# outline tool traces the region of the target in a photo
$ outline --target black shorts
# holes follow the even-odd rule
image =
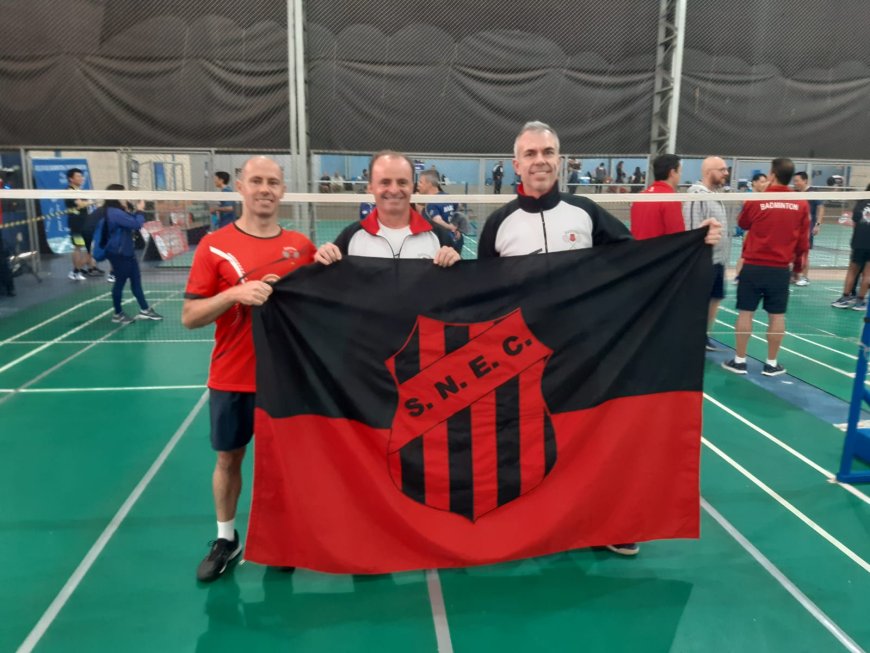
[[[71,240],[75,248],[83,248],[89,252],[91,248],[93,233],[91,232],[72,232],[71,230],[70,235]]]
[[[713,282],[711,294],[711,299],[722,300],[725,296],[724,271],[724,264],[713,264]]]
[[[211,423],[211,440],[212,448],[217,451],[232,451],[245,447],[252,440],[254,423],[255,393],[232,392],[209,389],[209,400]]]
[[[861,269],[868,263],[870,263],[870,249],[852,249],[851,254],[851,262],[854,263]]]
[[[736,309],[743,311],[756,311],[760,300],[764,299],[763,308],[768,314],[782,314],[786,313],[789,295],[789,286],[791,274],[790,269],[745,264],[741,270],[737,293]]]

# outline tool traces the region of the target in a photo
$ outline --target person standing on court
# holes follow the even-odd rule
[[[501,194],[502,183],[504,175],[504,168],[503,161],[499,160],[492,170],[493,190],[494,194]]]
[[[195,329],[215,323],[215,345],[212,353],[208,381],[211,422],[211,444],[217,455],[212,484],[217,521],[217,536],[197,570],[198,581],[214,581],[241,552],[242,546],[235,522],[242,481],[241,467],[247,446],[253,437],[255,392],[255,356],[252,332],[251,309],[267,301],[272,292],[271,282],[313,260],[314,246],[303,234],[283,229],[279,223],[279,206],[285,191],[283,171],[275,161],[259,155],[245,162],[235,187],[243,199],[242,213],[238,220],[204,237],[197,247],[186,288],[181,321],[186,328]]]
[[[712,249],[714,275],[708,316],[708,329],[712,327],[720,304],[725,295],[724,272],[730,253],[730,233],[726,209],[722,202],[711,199],[697,201],[685,202],[682,207],[685,230],[697,229],[703,221],[709,218],[717,220],[723,226],[723,237]],[[703,160],[701,168],[701,182],[691,185],[687,192],[691,193],[708,194],[721,191],[728,179],[728,168],[726,163],[721,157],[711,156]],[[706,350],[715,352],[717,348],[708,336]]]
[[[450,232],[426,218],[413,209],[410,201],[413,190],[413,164],[406,156],[396,152],[385,150],[375,154],[371,159],[369,190],[375,197],[375,207],[367,217],[346,227],[333,242],[326,243],[319,248],[314,261],[327,265],[337,262],[345,255],[401,259],[430,259],[440,267],[449,267],[460,259]],[[439,174],[433,168],[421,174],[431,174],[437,179]]]
[[[802,274],[800,276],[793,274],[791,282],[798,286],[805,286],[809,285],[809,250],[812,250],[814,246],[814,238],[819,232],[824,219],[824,201],[820,200],[808,200],[810,215],[809,248],[804,258]],[[794,174],[793,185],[795,190],[799,192],[815,192],[817,189],[811,186],[808,174],[804,171],[800,171]]]
[[[851,220],[844,222],[853,227],[853,232],[850,242],[850,262],[844,284],[843,294],[832,303],[833,307],[842,309],[851,308],[857,311],[866,312],[867,306],[866,298],[870,281],[870,199],[858,200],[853,208]],[[855,293],[856,282],[860,275],[861,282],[857,297]],[[870,183],[865,190],[870,192]]]
[[[801,273],[803,260],[808,248],[810,218],[808,202],[801,200],[777,201],[754,200],[745,202],[738,218],[738,225],[749,232],[745,236],[743,256],[744,263],[740,273],[737,295],[738,316],[735,327],[736,353],[734,358],[721,364],[724,369],[737,374],[747,374],[746,356],[754,315],[761,300],[769,318],[767,334],[768,354],[761,373],[766,376],[777,376],[787,372],[778,362],[777,357],[785,332],[785,316],[788,302],[790,275]],[[773,159],[770,176],[771,182],[764,192],[792,192],[788,185],[794,174],[794,163],[788,158]]]
[[[501,207],[488,217],[479,240],[478,259],[531,254],[544,254],[582,249],[629,240],[632,236],[621,221],[591,200],[585,197],[559,192],[558,177],[561,162],[559,138],[554,129],[541,121],[531,121],[522,127],[514,143],[514,169],[524,182],[518,187],[516,199]],[[705,242],[714,245],[721,237],[721,226],[716,220],[708,219],[698,226],[710,227]],[[637,542],[607,545],[609,550],[622,555],[635,555],[640,551]]]
[[[680,202],[634,202],[630,209],[631,232],[635,239],[641,240],[685,231],[682,209]],[[655,182],[643,192],[657,194],[671,194],[675,192],[679,184],[681,173],[681,160],[676,154],[662,154],[655,158],[652,165]]]
[[[235,201],[220,201],[214,210],[217,215],[218,228],[223,227],[235,221],[236,217]],[[228,172],[219,171],[214,174],[214,185],[219,191],[231,193],[233,189],[229,186],[231,177]]]
[[[112,322],[124,325],[132,323],[136,319],[145,319],[158,321],[164,319],[147,302],[142,288],[140,267],[136,258],[133,237],[134,230],[141,229],[145,221],[143,210],[146,203],[141,200],[134,206],[118,200],[106,200],[99,214],[105,216],[105,227],[107,239],[106,252],[107,259],[110,263],[114,274],[114,280],[111,293],[114,310]],[[122,309],[122,294],[128,279],[130,280],[131,290],[139,305],[140,309],[135,318],[125,314]],[[126,188],[120,184],[110,184],[106,190],[113,191],[122,191]]]
[[[68,275],[68,279],[76,281],[83,281],[88,276],[102,276],[105,272],[97,266],[90,253],[93,234],[96,226],[96,220],[92,219],[89,213],[90,202],[82,199],[66,199],[65,204],[67,214],[68,226],[73,247],[72,258],[72,269]],[[68,190],[81,190],[85,180],[83,171],[78,168],[72,168],[67,171]]]

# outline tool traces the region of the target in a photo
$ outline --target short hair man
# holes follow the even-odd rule
[[[810,219],[809,244],[809,250],[813,249],[814,243],[814,238],[819,232],[824,219],[824,201],[820,200],[809,200]],[[799,192],[813,192],[818,189],[812,187],[808,176],[805,171],[800,171],[795,173],[793,180],[794,189]],[[809,252],[808,250],[803,263],[803,274],[799,276],[793,274],[792,281],[795,285],[803,287],[809,284],[808,273],[809,275]]]
[[[501,207],[488,217],[481,234],[478,247],[478,259],[529,254],[544,254],[586,248],[628,240],[631,235],[622,222],[588,198],[559,192],[558,177],[561,161],[558,136],[553,128],[543,122],[533,121],[523,125],[514,143],[514,169],[523,179],[516,199]],[[714,245],[721,237],[721,226],[714,220],[706,220],[701,226],[710,226],[706,242]],[[636,543],[608,545],[610,550],[623,555],[636,555],[640,549]]]
[[[632,204],[630,214],[631,233],[638,240],[647,239],[684,231],[685,227],[681,205],[677,202],[637,202]],[[646,189],[644,193],[670,194],[675,192],[680,180],[681,172],[681,160],[676,154],[663,154],[655,158],[653,162],[654,183]]]
[[[687,202],[682,207],[685,229],[689,230],[697,228],[705,219],[712,218],[721,223],[723,228],[723,237],[713,248],[713,266],[714,270],[708,316],[708,328],[712,327],[720,304],[725,295],[724,272],[730,253],[730,236],[726,209],[722,202],[710,199]],[[708,194],[722,190],[728,179],[729,170],[726,163],[721,157],[711,156],[703,160],[701,168],[701,181],[689,187],[688,193]],[[713,352],[718,349],[708,337],[706,349]]]
[[[219,202],[214,211],[217,214],[218,220],[217,228],[221,228],[233,223],[236,219],[236,203],[231,200]],[[214,186],[222,192],[233,192],[230,186],[231,175],[224,171],[217,171],[214,176]]]
[[[328,265],[338,261],[345,255],[365,256],[387,258],[428,258],[441,267],[449,267],[459,260],[459,255],[453,247],[453,242],[449,232],[418,213],[411,205],[411,197],[413,190],[413,164],[405,155],[389,150],[376,153],[372,158],[369,168],[371,176],[368,189],[374,196],[375,208],[367,217],[346,227],[333,243],[326,243],[319,248],[315,257],[316,262]]]
[[[759,172],[755,173],[751,179],[751,188],[752,192],[762,192],[766,189],[769,184],[768,176],[764,173]]]
[[[596,192],[602,192],[603,188],[602,186],[605,182],[608,175],[607,167],[606,167],[604,162],[600,162],[598,166],[594,169],[594,180],[597,185],[596,188]]]
[[[272,292],[271,282],[313,260],[314,246],[303,234],[283,229],[278,223],[280,201],[285,191],[282,168],[268,157],[257,156],[245,162],[235,187],[243,199],[241,215],[234,225],[206,235],[197,247],[188,280],[182,312],[182,324],[190,330],[215,323],[215,344],[212,354],[208,380],[211,418],[211,443],[218,456],[212,478],[218,533],[210,551],[197,568],[197,578],[204,582],[214,581],[241,552],[242,544],[234,524],[242,480],[241,467],[247,446],[253,435],[255,387],[255,356],[252,332],[251,307],[265,304]]]
[[[89,276],[102,276],[105,272],[97,266],[90,253],[91,246],[97,220],[92,219],[89,210],[91,203],[82,199],[66,199],[65,203],[67,214],[68,226],[73,247],[72,257],[72,269],[68,275],[68,279],[76,281],[83,281]],[[83,171],[78,168],[72,168],[67,171],[68,190],[80,190],[84,184],[85,178]]]
[[[747,374],[746,358],[754,313],[761,300],[769,318],[767,335],[768,355],[762,370],[764,376],[778,376],[786,371],[776,360],[785,332],[785,317],[789,295],[790,263],[796,273],[800,273],[804,255],[808,249],[809,219],[809,207],[806,201],[774,201],[755,200],[745,202],[738,218],[738,225],[747,231],[743,254],[744,262],[737,289],[736,354],[734,358],[721,364],[724,369],[737,374]],[[764,192],[792,192],[788,185],[794,175],[794,163],[788,158],[777,158],[772,161],[770,177],[773,181]]]
[[[452,203],[428,203],[418,207],[422,215],[450,232],[452,240],[452,245],[461,256],[464,238],[456,222],[456,205]],[[423,171],[418,178],[417,193],[425,195],[442,195],[447,194],[442,190],[440,180],[433,171]]]

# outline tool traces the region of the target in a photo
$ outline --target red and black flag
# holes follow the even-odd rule
[[[698,536],[701,398],[707,306],[711,284],[710,254],[700,231],[637,242],[625,242],[576,252],[462,262],[446,270],[422,261],[348,257],[333,266],[308,266],[279,282],[269,302],[255,313],[254,330],[257,353],[257,395],[255,476],[246,557],[255,562],[341,573],[382,573],[400,570],[484,564],[609,543]]]

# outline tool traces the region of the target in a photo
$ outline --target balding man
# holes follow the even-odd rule
[[[271,283],[299,266],[312,262],[315,249],[313,243],[300,233],[285,230],[277,223],[280,201],[285,191],[282,168],[270,158],[259,156],[246,161],[235,187],[243,198],[242,217],[203,238],[197,247],[189,277],[182,312],[182,324],[190,329],[217,324],[208,380],[211,420],[211,442],[217,458],[212,480],[218,532],[209,552],[198,567],[197,579],[204,582],[214,581],[241,552],[241,541],[235,526],[236,509],[242,483],[241,464],[253,433],[255,388],[255,365],[251,315],[251,307],[263,305],[272,293]]]
[[[374,196],[375,208],[367,217],[350,225],[342,231],[333,243],[326,243],[318,249],[315,260],[324,265],[335,263],[347,255],[403,259],[429,258],[437,265],[448,268],[461,258],[453,246],[453,239],[448,231],[420,214],[410,205],[413,191],[413,164],[405,155],[388,150],[376,153],[372,158],[369,168],[370,178],[368,189]],[[438,177],[433,165],[433,174]]]
[[[714,271],[708,317],[708,329],[713,324],[720,304],[725,295],[724,274],[730,251],[730,233],[728,227],[727,212],[722,202],[708,198],[701,200],[684,203],[682,208],[685,230],[697,229],[705,220],[714,219],[722,224],[723,236],[719,242],[714,245],[712,254]],[[689,193],[707,194],[721,191],[728,179],[728,168],[726,163],[721,157],[711,156],[702,162],[700,183],[695,183],[688,189]],[[708,337],[706,349],[714,352],[718,349]]]

